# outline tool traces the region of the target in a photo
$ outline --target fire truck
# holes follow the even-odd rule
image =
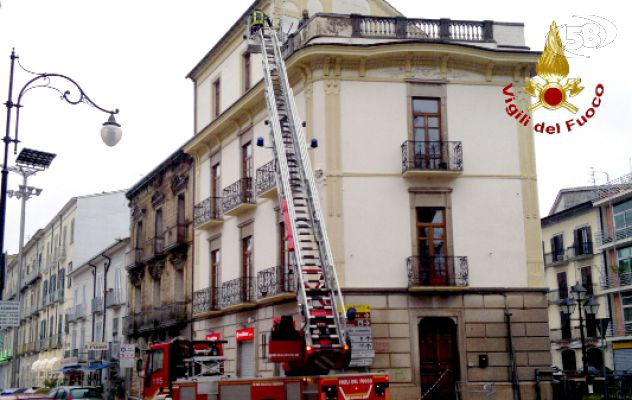
[[[147,399],[206,400],[380,400],[389,398],[389,379],[387,374],[357,373],[328,374],[333,370],[344,370],[349,364],[351,356],[350,339],[346,331],[347,315],[336,272],[308,152],[303,123],[299,116],[289,81],[278,35],[272,27],[253,29],[249,26],[251,49],[261,50],[270,136],[276,164],[276,182],[279,200],[287,231],[288,246],[294,260],[299,322],[289,315],[278,317],[274,320],[268,343],[268,361],[283,364],[284,377],[246,379],[227,376],[224,371],[223,341],[188,341],[179,339],[150,346],[145,364],[144,387],[143,397]],[[262,147],[265,141],[260,137],[257,144]]]

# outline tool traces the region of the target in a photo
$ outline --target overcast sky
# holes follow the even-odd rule
[[[39,72],[58,72],[74,78],[95,102],[105,108],[118,108],[122,111],[117,118],[123,126],[123,139],[118,146],[109,149],[101,142],[99,130],[107,115],[85,105],[71,106],[61,101],[55,92],[43,89],[31,91],[23,101],[20,135],[24,146],[59,154],[50,169],[31,179],[30,184],[44,189],[42,195],[28,202],[26,234],[30,235],[45,225],[72,196],[129,188],[193,135],[193,84],[184,77],[249,6],[252,0],[173,0],[0,0],[0,102],[6,102],[10,51],[15,47],[25,68]],[[572,101],[585,110],[590,102],[594,88],[599,82],[605,86],[603,104],[586,126],[568,135],[536,135],[540,206],[542,215],[546,215],[559,188],[590,184],[589,167],[608,172],[612,178],[627,173],[632,169],[631,103],[628,96],[631,90],[629,47],[631,35],[626,25],[629,15],[621,2],[559,2],[544,1],[426,2],[407,0],[391,0],[392,4],[409,17],[467,19],[524,22],[527,44],[534,50],[542,51],[550,22],[555,19],[559,24],[582,25],[581,20],[572,15],[598,15],[611,21],[618,27],[618,35],[613,43],[599,50],[582,49],[590,58],[571,58],[571,77],[581,77],[586,90]],[[18,250],[19,202],[11,198],[8,205],[6,246],[10,253]],[[568,114],[538,111],[534,120],[564,121]],[[30,76],[18,68],[16,80],[18,90]],[[19,177],[11,173],[9,189],[17,189]],[[4,135],[6,109],[0,109],[1,131]],[[601,182],[606,175],[597,175]]]

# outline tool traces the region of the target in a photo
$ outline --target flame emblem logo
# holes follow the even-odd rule
[[[579,86],[581,82],[581,78],[572,78],[566,79],[569,73],[569,66],[568,61],[564,54],[564,50],[560,36],[555,21],[553,21],[550,27],[544,50],[536,66],[536,72],[539,79],[528,79],[524,88],[524,92],[539,100],[528,108],[530,112],[542,107],[551,110],[556,110],[563,107],[573,113],[577,113],[578,108],[568,102],[568,98],[573,97],[581,93],[584,88]]]

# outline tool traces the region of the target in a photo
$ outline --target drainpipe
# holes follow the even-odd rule
[[[96,294],[96,274],[97,266],[92,264],[91,262],[88,262],[88,266],[92,267],[93,283],[93,294],[92,298],[94,299],[94,298]],[[95,321],[96,323],[95,316],[91,313],[92,327],[92,331],[91,338],[92,342],[94,342],[95,336]],[[86,312],[88,312],[87,309]],[[90,310],[91,311],[91,307]]]
[[[106,303],[105,296],[106,298],[107,278],[107,274],[109,270],[111,263],[111,258],[103,252],[101,256],[107,259],[107,261],[104,266],[103,294],[102,300],[103,304],[102,303],[103,308],[102,327],[102,342],[105,342],[106,320]],[[103,369],[101,369],[99,373],[100,377],[100,381],[103,385]]]
[[[192,342],[194,337],[193,316],[193,307],[194,285],[194,272],[195,248],[193,244],[193,240],[191,240],[191,257],[190,261],[191,277],[190,281],[191,289],[190,303],[191,307],[189,322],[190,328],[190,339]],[[195,178],[196,174],[195,171],[196,163],[194,159],[191,169],[193,171],[192,176],[192,211],[191,215],[193,216],[195,211],[195,198],[196,182]],[[184,279],[186,279],[186,270],[185,272]],[[187,234],[190,227],[187,227]],[[185,213],[185,223],[186,221],[186,211]],[[186,269],[186,263],[184,267]],[[193,226],[193,221],[191,223]]]
[[[506,303],[507,299],[505,293],[505,308],[504,312],[507,329],[508,347],[510,358],[510,365],[512,382],[513,396],[513,400],[521,400],[520,385],[517,373],[517,368],[515,350],[513,346],[513,339],[511,329],[511,318],[512,314],[510,313]]]

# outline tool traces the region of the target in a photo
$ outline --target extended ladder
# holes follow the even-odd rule
[[[270,133],[276,162],[276,179],[280,204],[288,216],[290,232],[294,242],[294,254],[297,271],[297,297],[304,324],[306,347],[313,352],[312,362],[324,369],[340,368],[343,363],[341,359],[349,348],[344,330],[346,320],[344,302],[338,281],[308,152],[302,121],[299,116],[276,32],[272,29],[257,31],[257,39],[261,43],[267,104],[271,129]]]

